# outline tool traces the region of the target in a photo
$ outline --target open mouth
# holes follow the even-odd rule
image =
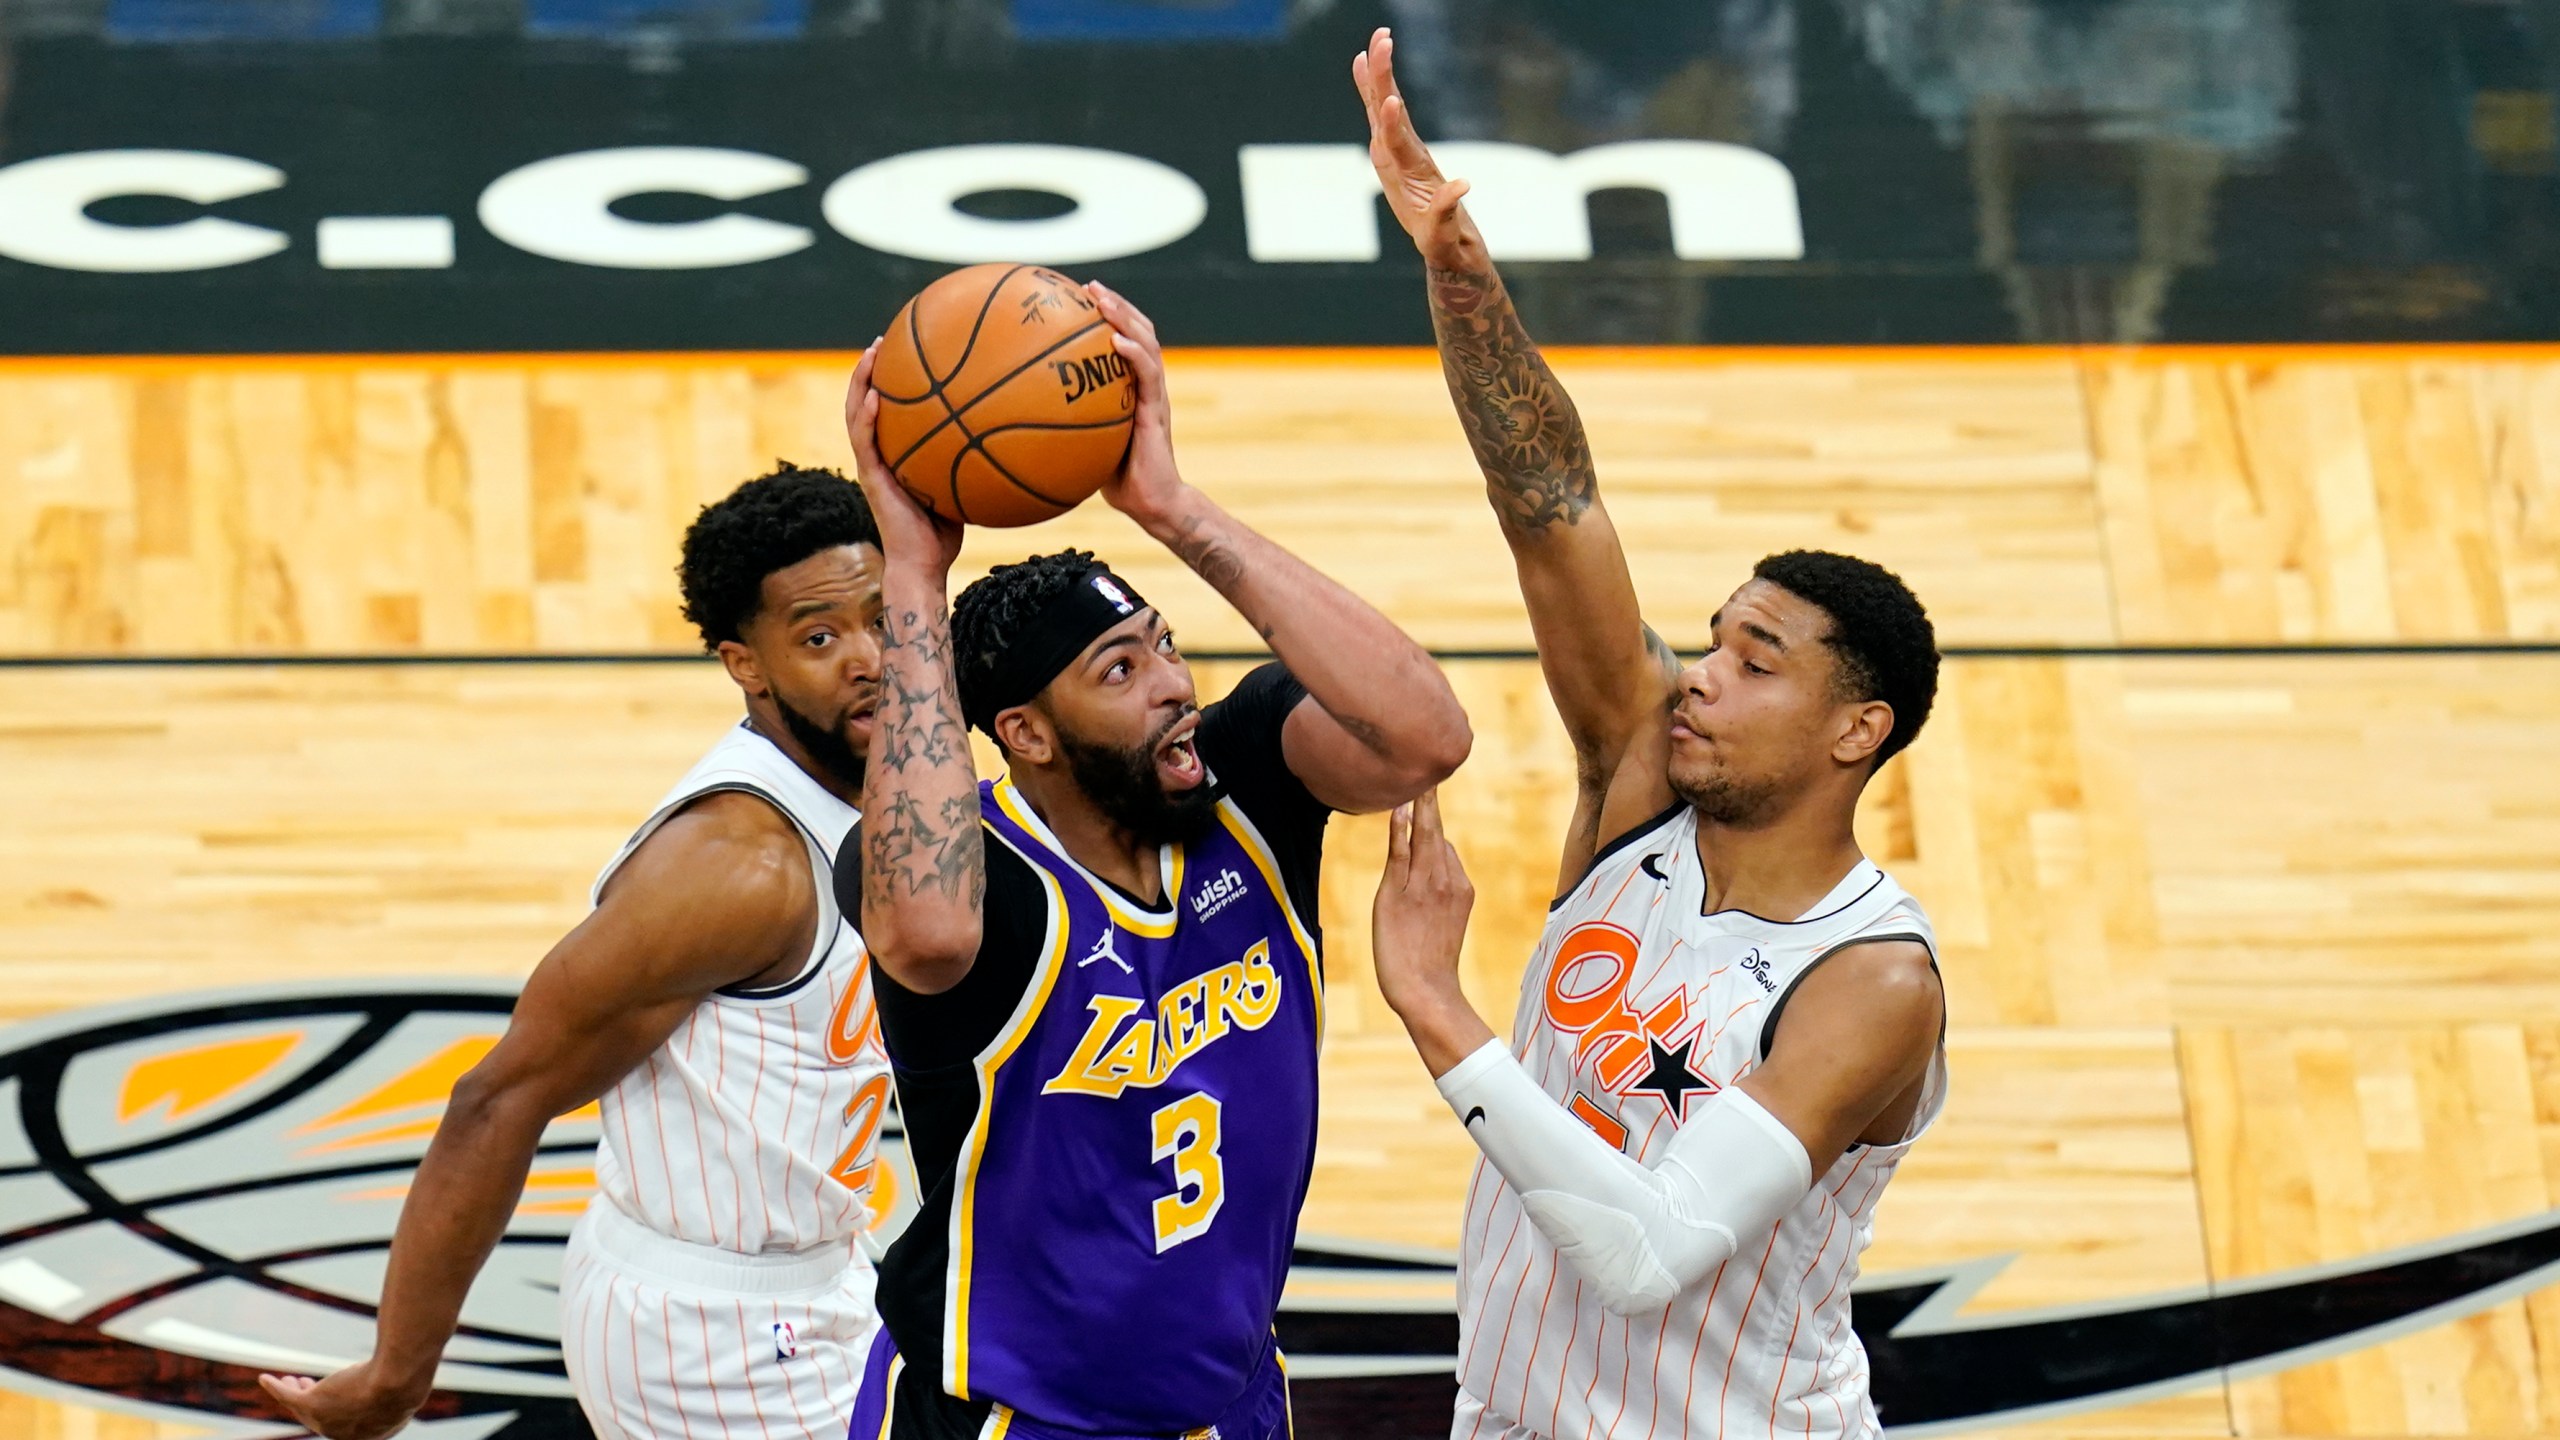
[[[1188,789],[1202,783],[1206,777],[1205,767],[1199,758],[1195,741],[1199,717],[1195,714],[1177,723],[1156,749],[1155,758],[1160,777],[1168,790]]]

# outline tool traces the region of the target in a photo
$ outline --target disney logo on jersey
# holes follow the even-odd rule
[[[1748,973],[1765,993],[1775,995],[1777,987],[1770,974],[1770,961],[1755,947],[1739,964],[1741,969]]]
[[[1721,1086],[1690,1068],[1694,1052],[1713,1043],[1703,1035],[1705,1016],[1692,1018],[1687,987],[1675,984],[1663,998],[1639,1012],[1629,995],[1641,948],[1637,935],[1608,921],[1588,921],[1571,929],[1559,944],[1541,994],[1541,1013],[1550,1027],[1575,1037],[1572,1065],[1578,1092],[1567,1107],[1611,1143],[1622,1143],[1626,1131],[1588,1097],[1645,1090],[1664,1100],[1676,1119],[1683,1117],[1690,1094],[1711,1095]],[[1649,1082],[1663,1074],[1667,1055],[1689,1079],[1672,1094]]]
[[[1223,867],[1219,874],[1205,882],[1192,898],[1195,920],[1205,922],[1248,892],[1247,882],[1233,867]]]
[[[1259,1030],[1278,1012],[1282,991],[1281,978],[1271,959],[1267,937],[1251,946],[1244,956],[1177,985],[1157,1001],[1152,1017],[1140,1014],[1147,1007],[1141,998],[1097,993],[1088,1004],[1093,1016],[1066,1065],[1043,1086],[1043,1093],[1075,1093],[1114,1097],[1130,1086],[1145,1088],[1163,1084],[1185,1060],[1237,1030]]]

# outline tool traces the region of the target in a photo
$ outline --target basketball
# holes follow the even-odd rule
[[[1126,362],[1114,348],[1114,332],[1082,285],[1050,269],[1020,264],[981,264],[946,275],[912,299],[894,318],[875,363],[873,382],[880,396],[876,435],[882,455],[908,491],[943,518],[994,527],[1034,525],[1071,509],[1114,476],[1126,453],[1133,425],[1135,390]]]

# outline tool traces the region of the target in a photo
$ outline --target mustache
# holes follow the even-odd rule
[[[1153,730],[1141,745],[1145,753],[1151,754],[1162,745],[1173,730],[1198,713],[1199,708],[1196,703],[1186,703],[1172,716]]]

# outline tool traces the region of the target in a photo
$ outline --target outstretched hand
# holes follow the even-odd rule
[[[881,535],[885,560],[893,564],[918,563],[946,575],[959,554],[966,527],[935,514],[906,490],[882,456],[875,437],[880,398],[871,381],[881,342],[877,339],[863,353],[851,377],[845,403],[847,433],[855,461],[857,479],[869,503]]]
[[[1444,833],[1436,787],[1391,813],[1387,862],[1373,904],[1372,930],[1374,961],[1380,985],[1391,1005],[1402,1011],[1407,1001],[1457,991],[1459,960],[1475,892],[1455,849]]]
[[[1153,322],[1127,299],[1096,280],[1085,287],[1115,332],[1114,346],[1129,367],[1135,389],[1134,431],[1123,470],[1100,491],[1107,503],[1145,525],[1169,512],[1185,486],[1174,458],[1170,433],[1170,407],[1161,347]]]
[[[1392,67],[1393,43],[1391,32],[1383,27],[1374,32],[1366,50],[1352,60],[1352,74],[1368,116],[1369,154],[1390,207],[1429,265],[1444,269],[1474,268],[1467,262],[1483,260],[1483,239],[1461,203],[1470,188],[1467,182],[1445,177],[1422,141],[1396,83]]]
[[[388,1393],[374,1382],[369,1360],[317,1380],[300,1376],[260,1375],[260,1384],[267,1396],[301,1426],[326,1440],[381,1440],[405,1427],[425,1398]]]

